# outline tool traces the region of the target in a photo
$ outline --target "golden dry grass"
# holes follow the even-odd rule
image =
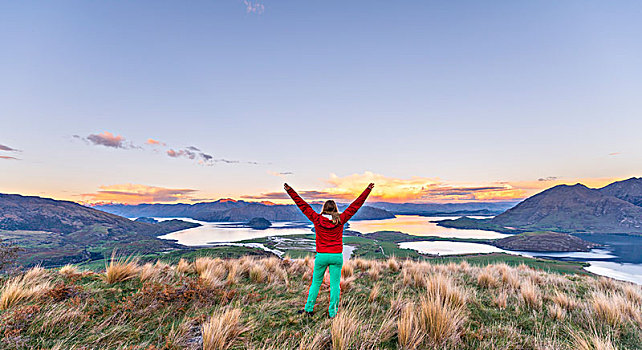
[[[495,287],[498,283],[497,279],[496,279],[490,271],[486,270],[485,270],[479,274],[477,280],[478,285],[483,288],[490,288]]]
[[[114,251],[108,265],[106,262],[105,271],[103,277],[106,283],[112,284],[125,281],[133,278],[138,276],[139,272],[138,259],[132,256],[125,258],[117,258]]]
[[[520,289],[520,295],[521,299],[526,306],[530,308],[536,309],[540,308],[542,304],[541,293],[538,286],[530,280],[526,280],[521,284]]]
[[[537,272],[524,266],[516,268],[503,264],[482,267],[465,263],[434,264],[392,258],[379,261],[345,262],[349,270],[347,278],[344,269],[341,281],[341,303],[337,317],[328,320],[322,311],[309,318],[297,315],[295,311],[303,305],[309,285],[304,276],[311,271],[312,259],[285,259],[247,257],[239,259],[198,258],[198,264],[179,259],[177,266],[159,262],[140,265],[133,259],[119,259],[125,265],[134,261],[135,281],[118,287],[106,285],[99,275],[80,274],[84,278],[65,278],[62,272],[34,268],[20,277],[4,279],[0,303],[6,320],[41,307],[43,311],[34,315],[32,330],[40,332],[35,337],[57,337],[64,331],[67,337],[44,343],[39,339],[26,347],[72,349],[77,338],[82,337],[86,348],[87,338],[80,334],[90,329],[101,335],[90,339],[103,348],[145,348],[160,343],[167,349],[191,348],[202,335],[205,349],[380,349],[397,347],[407,349],[522,349],[596,349],[631,348],[631,344],[640,344],[638,328],[642,326],[641,292],[636,285],[579,275],[556,275]],[[85,305],[89,299],[103,303],[99,311],[104,317],[95,323],[96,308]],[[318,299],[317,310],[327,309],[327,294]],[[257,328],[250,333],[246,324],[256,324]],[[109,311],[111,307],[119,308],[118,314]],[[592,332],[592,325],[597,325],[598,333]],[[127,321],[121,316],[126,309]],[[379,275],[372,279],[372,271]]]
[[[587,333],[576,331],[570,332],[572,341],[571,344],[573,350],[616,350],[616,347],[612,343],[610,339],[602,337],[597,334],[595,330],[589,334],[585,334]]]
[[[352,263],[348,262],[347,262],[343,264],[341,272],[341,276],[345,278],[351,277],[354,273],[354,267]]]
[[[621,295],[611,292],[604,292],[598,291],[593,293],[589,302],[594,314],[598,319],[603,321],[612,326],[616,326],[622,323],[626,319],[625,308],[626,304],[624,299]]]
[[[505,309],[507,306],[508,297],[508,293],[504,290],[503,290],[498,293],[494,295],[493,294],[492,300],[493,304],[498,308],[501,309]]]
[[[251,281],[255,283],[262,283],[266,281],[267,279],[267,274],[265,270],[261,265],[257,264],[253,264],[250,268],[249,271],[249,275],[250,281]]]
[[[466,303],[468,296],[468,292],[456,285],[451,278],[443,274],[434,274],[426,279],[426,294],[428,298],[436,300],[441,299],[444,303],[454,307],[463,307]]]
[[[227,349],[234,345],[234,344],[242,334],[250,330],[251,328],[241,323],[240,319],[241,313],[240,309],[234,308],[215,312],[202,326],[203,346],[203,350],[222,350]]]
[[[463,305],[454,305],[450,303],[437,292],[435,295],[421,298],[420,303],[420,313],[419,322],[424,333],[433,345],[438,346],[450,341],[455,341],[459,338],[460,330],[466,319]]]
[[[353,347],[358,340],[359,326],[363,321],[358,318],[353,310],[349,309],[344,309],[339,311],[337,315],[333,318],[330,330],[331,336],[332,350],[345,350]]]
[[[566,309],[563,308],[557,304],[549,304],[547,307],[548,315],[553,319],[559,321],[561,321],[565,319],[567,313]]]
[[[380,284],[374,284],[370,291],[368,299],[369,302],[374,302],[379,297],[380,291]]]
[[[396,258],[393,256],[386,261],[387,265],[390,270],[390,271],[395,272],[399,271],[400,267],[400,265]]]
[[[5,310],[12,306],[21,302],[37,298],[47,292],[51,287],[51,283],[46,274],[45,270],[38,266],[29,270],[22,276],[18,276],[8,279],[5,283],[1,291],[0,298],[0,310]]]
[[[67,264],[60,268],[59,271],[60,274],[67,277],[70,277],[81,274],[81,271],[76,266],[71,264]]]
[[[179,272],[185,274],[196,272],[193,264],[182,258],[181,258],[177,264],[176,269]]]
[[[379,279],[381,272],[381,267],[380,269],[379,265],[373,264],[368,270],[367,274],[372,281],[376,281]]]
[[[577,307],[577,303],[576,299],[558,290],[556,290],[550,298],[551,301],[555,303],[555,304],[568,311],[572,311],[573,310]]]
[[[401,348],[410,350],[419,348],[424,338],[424,333],[420,327],[418,318],[415,311],[415,305],[412,303],[406,303],[403,307],[397,321],[397,332],[398,342]]]
[[[227,271],[224,264],[211,263],[207,264],[199,275],[201,280],[205,283],[211,287],[218,287],[224,284],[224,280],[227,275]]]

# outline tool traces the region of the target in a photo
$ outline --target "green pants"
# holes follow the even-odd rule
[[[314,269],[311,286],[310,287],[307,301],[305,305],[305,310],[312,313],[326,269],[329,268],[330,278],[330,293],[329,316],[332,317],[336,316],[339,304],[341,271],[343,263],[343,253],[317,253],[315,258]]]

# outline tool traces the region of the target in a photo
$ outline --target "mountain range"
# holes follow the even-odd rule
[[[116,204],[95,205],[93,208],[125,217],[184,217],[202,221],[212,222],[217,221],[246,222],[257,217],[261,217],[271,221],[307,221],[307,219],[295,205],[278,205],[227,199],[222,199],[212,202],[204,202],[192,204],[140,204],[136,205]],[[395,218],[394,214],[386,210],[369,206],[363,206],[354,217],[353,220],[365,220]],[[321,204],[310,204],[316,211],[320,211]],[[339,205],[340,210],[345,209],[346,205]]]
[[[475,202],[453,203],[405,203],[375,202],[369,203],[370,206],[387,210],[395,214],[404,215],[417,215],[428,216],[451,215],[497,215],[516,205],[519,201],[502,201],[498,202]]]
[[[615,233],[642,234],[642,178],[635,178],[619,181],[598,189],[592,189],[580,184],[555,186],[526,199],[507,211],[491,219],[478,220],[467,218],[439,221],[440,226],[464,228],[481,228],[507,232],[538,231],[542,230],[571,233],[589,232],[594,233]]]
[[[141,253],[175,248],[179,246],[171,241],[158,239],[157,236],[200,225],[177,220],[170,220],[154,224],[134,221],[119,216],[83,206],[73,202],[37,197],[12,194],[0,194],[0,238],[12,241],[25,249],[20,255],[21,263],[43,263],[47,265],[84,261],[93,257],[102,257],[102,253],[117,249],[124,253],[133,252]]]

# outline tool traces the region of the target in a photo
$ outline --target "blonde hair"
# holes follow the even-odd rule
[[[336,225],[341,224],[340,215],[338,208],[336,204],[333,200],[327,200],[324,204],[322,208],[321,214],[327,214],[332,216],[332,222]]]

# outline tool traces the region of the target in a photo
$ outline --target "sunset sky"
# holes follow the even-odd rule
[[[350,199],[370,182],[377,183],[373,200],[408,202],[434,202],[520,199],[559,183],[582,183],[595,187],[633,176],[642,176],[642,3],[638,1],[346,1],[269,1],[218,0],[214,1],[5,1],[0,3],[0,192],[36,195],[85,202],[190,202],[228,198],[284,202],[282,183],[287,182],[310,199]]]

